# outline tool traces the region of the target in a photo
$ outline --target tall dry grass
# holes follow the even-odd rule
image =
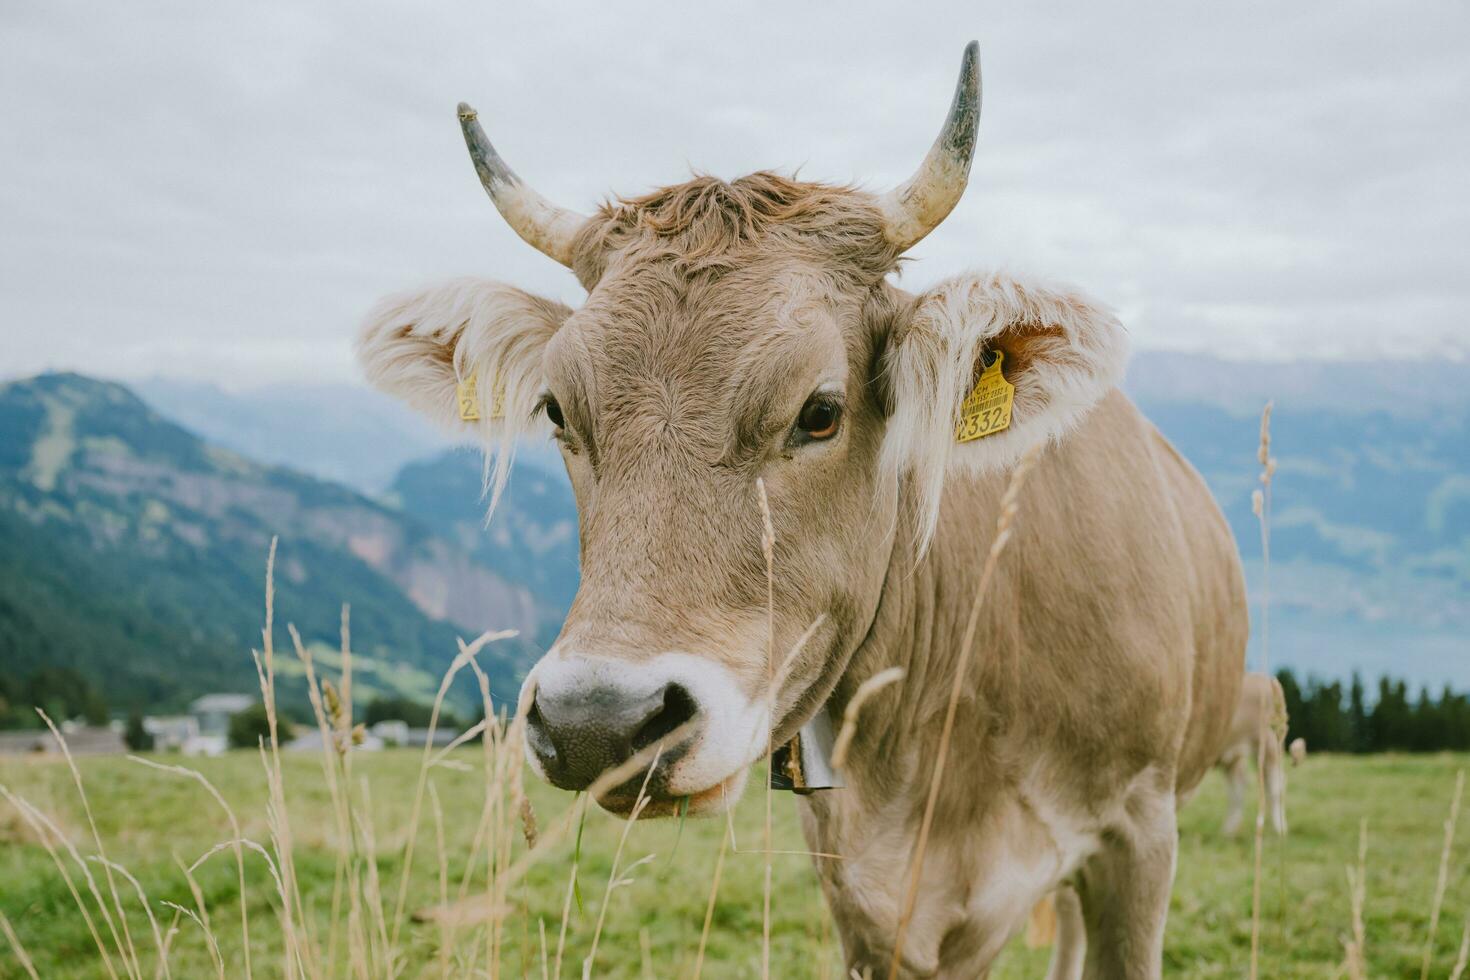
[[[1252,509],[1258,521],[1263,563],[1261,601],[1261,646],[1260,673],[1270,678],[1269,633],[1270,584],[1270,539],[1271,493],[1277,462],[1271,451],[1270,423],[1273,405],[1269,400],[1262,411],[1257,458],[1261,468],[1259,478],[1261,486],[1252,493]],[[1264,837],[1267,804],[1266,784],[1267,739],[1270,735],[1271,721],[1262,712],[1257,737],[1256,781],[1257,785],[1257,811],[1254,830],[1252,893],[1251,942],[1249,969],[1250,980],[1256,980],[1259,975],[1260,931]]]

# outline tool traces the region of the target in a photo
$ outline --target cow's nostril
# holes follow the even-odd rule
[[[527,712],[526,721],[527,740],[532,750],[544,765],[555,761],[557,754],[555,746],[537,702],[533,700]]]
[[[654,744],[694,718],[698,713],[698,706],[688,691],[678,683],[671,683],[664,688],[661,702],[656,710],[634,733],[631,743],[635,752],[640,751]]]

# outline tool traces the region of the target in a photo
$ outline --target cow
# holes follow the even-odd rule
[[[519,440],[550,431],[562,454],[578,506],[582,579],[558,639],[525,678],[527,758],[553,786],[578,791],[657,748],[654,760],[598,803],[625,816],[646,796],[645,814],[718,814],[739,799],[754,763],[801,733],[834,726],[863,682],[895,666],[905,677],[868,700],[847,751],[841,787],[800,797],[801,822],[853,976],[980,977],[1038,899],[1057,892],[1061,935],[1054,975],[1158,977],[1177,846],[1176,809],[1220,757],[1240,687],[1248,625],[1241,568],[1231,534],[1201,477],[1118,389],[1127,358],[1126,330],[1106,307],[1077,289],[999,272],[966,272],[915,294],[895,281],[904,253],[934,230],[957,204],[969,178],[980,108],[979,50],[971,42],[942,132],[912,178],[887,193],[799,180],[764,171],[727,181],[705,175],[581,214],[550,202],[510,169],[467,104],[458,108],[462,132],[485,192],[524,241],[573,271],[587,295],[577,309],[489,279],[460,279],[388,297],[367,314],[357,349],[369,381],[434,417],[474,433],[492,454],[491,506]],[[972,605],[1011,472],[1023,457],[1032,467],[979,613],[912,913],[899,940],[905,884]],[[995,398],[978,424],[964,406],[981,385]]]
[[[1233,836],[1240,830],[1244,800],[1249,781],[1249,764],[1254,763],[1261,766],[1267,810],[1274,833],[1286,834],[1284,751],[1287,718],[1283,688],[1278,680],[1266,674],[1250,673],[1244,679],[1229,734],[1218,763],[1228,782],[1229,798],[1227,813],[1222,829],[1224,835]],[[1305,743],[1298,739],[1301,743],[1301,755],[1305,756]],[[1297,749],[1293,742],[1293,759]]]

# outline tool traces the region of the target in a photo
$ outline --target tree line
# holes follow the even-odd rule
[[[1392,751],[1417,752],[1470,750],[1470,696],[1454,692],[1447,684],[1436,698],[1426,687],[1412,695],[1405,681],[1381,678],[1372,697],[1368,693],[1360,676],[1355,673],[1349,684],[1308,677],[1303,685],[1288,668],[1277,672],[1285,697],[1288,719],[1288,740],[1302,737],[1312,752],[1366,753]]]
[[[45,726],[34,709],[39,706],[59,725],[63,720],[80,719],[91,725],[106,725],[108,718],[107,703],[87,676],[69,667],[55,666],[41,666],[23,677],[0,673],[0,729],[38,729]]]

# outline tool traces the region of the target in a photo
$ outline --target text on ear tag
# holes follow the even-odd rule
[[[1003,351],[992,351],[994,359],[984,367],[973,389],[963,402],[956,432],[956,441],[964,443],[1003,431],[1010,426],[1015,387],[1002,374]]]
[[[479,421],[481,417],[477,376],[472,374],[457,384],[457,398],[460,420],[468,422]],[[492,386],[489,419],[495,420],[504,418],[505,385],[497,378]]]

